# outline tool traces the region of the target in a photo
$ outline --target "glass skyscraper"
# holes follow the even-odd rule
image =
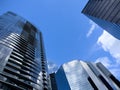
[[[43,40],[41,32],[33,25],[28,21],[12,12],[8,12],[0,16],[0,90],[119,90],[120,88],[120,83],[104,66],[100,63],[94,63],[86,62],[75,60],[64,64],[60,67],[56,73],[53,73],[49,75],[48,72],[47,63],[45,54]]]
[[[49,90],[48,79],[47,64],[45,56],[43,41],[41,32],[33,25],[29,22],[21,17],[11,12],[8,12],[0,16],[0,89],[3,90]]]
[[[82,11],[82,13],[86,14],[85,15],[96,23],[112,35],[118,39],[120,39],[120,0],[89,0],[88,2]]]
[[[55,73],[51,73],[50,76],[50,78],[52,90],[58,90],[57,87],[57,85],[55,77]]]
[[[69,62],[62,65],[55,74],[54,79],[56,83],[58,90],[120,90],[120,82],[105,68],[100,62],[98,63],[85,62],[83,61],[76,60]]]

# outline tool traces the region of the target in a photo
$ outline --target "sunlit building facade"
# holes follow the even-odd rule
[[[11,12],[8,12],[0,16],[0,90],[50,90],[49,88],[48,81],[48,77],[47,66],[44,49],[43,41],[41,32],[34,26],[29,22],[21,17]]]
[[[82,11],[82,13],[86,14],[85,15],[96,23],[112,35],[118,39],[120,39],[120,0],[89,0],[88,2]]]
[[[105,68],[101,63],[97,63],[85,62],[77,60],[75,60],[70,62],[69,62],[62,65],[56,73],[55,76],[56,81],[58,90],[119,90],[120,88],[120,82]]]

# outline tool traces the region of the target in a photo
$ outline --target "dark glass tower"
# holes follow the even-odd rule
[[[48,90],[49,88],[48,84],[48,80],[47,65],[45,55],[43,41],[41,32],[34,26],[32,24],[21,17],[11,12],[8,12],[0,16],[0,89],[3,90]]]
[[[120,0],[89,0],[87,4],[82,11],[82,13],[86,14],[85,15],[96,23],[112,35],[118,39],[120,39]]]
[[[55,77],[55,73],[51,73],[50,76],[50,78],[52,90],[58,90],[57,87],[57,85]]]
[[[75,60],[70,62],[69,62],[62,65],[55,74],[55,80],[54,80],[56,83],[58,90],[120,90],[120,82],[105,68],[101,63],[97,63],[85,62],[77,60]]]

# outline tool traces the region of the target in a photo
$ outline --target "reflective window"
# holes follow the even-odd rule
[[[7,62],[10,55],[12,51],[12,49],[2,44],[0,44],[0,73],[4,67],[4,64],[5,66]]]

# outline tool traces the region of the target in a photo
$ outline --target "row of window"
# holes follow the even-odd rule
[[[113,90],[113,88],[111,86],[104,78],[94,66],[90,63],[88,63],[89,68],[92,70],[92,71],[97,77],[108,89],[109,90]],[[90,81],[90,79],[87,80]],[[94,88],[96,87],[92,87]],[[95,89],[95,90],[96,90],[97,89]]]
[[[7,77],[7,79],[11,79],[9,78],[13,77],[11,78],[15,80],[15,78],[17,82],[17,79],[20,84],[21,82],[21,86],[18,84],[19,87],[23,87],[25,90],[26,83],[29,86],[27,87],[26,88],[28,90],[30,86],[31,90],[34,86],[35,85],[30,85],[31,82],[36,83],[36,85],[40,85],[39,84],[41,85],[39,86],[40,88],[42,84],[41,81],[42,83],[41,79],[38,79],[38,78],[40,71],[40,64],[34,61],[34,52],[35,54],[33,47],[25,40],[19,37],[19,36],[14,35],[10,37],[9,37],[6,39],[4,39],[4,43],[5,42],[9,44],[14,48],[12,53],[11,54],[7,64],[6,65],[5,69],[4,67],[4,71],[3,73],[5,77]],[[38,82],[37,84],[38,80],[40,80],[39,83]],[[8,76],[6,76],[7,74]]]
[[[120,11],[119,13],[120,9],[119,10],[120,6],[120,1],[118,0],[113,1],[111,0],[96,1],[92,1],[90,0],[88,4],[86,6],[83,11],[83,13],[96,17],[101,18],[105,20],[112,21],[110,22],[120,23],[120,16],[119,18],[120,15]]]
[[[95,64],[97,65],[97,66],[107,78],[108,76],[120,89],[120,83],[108,70],[100,63]]]

